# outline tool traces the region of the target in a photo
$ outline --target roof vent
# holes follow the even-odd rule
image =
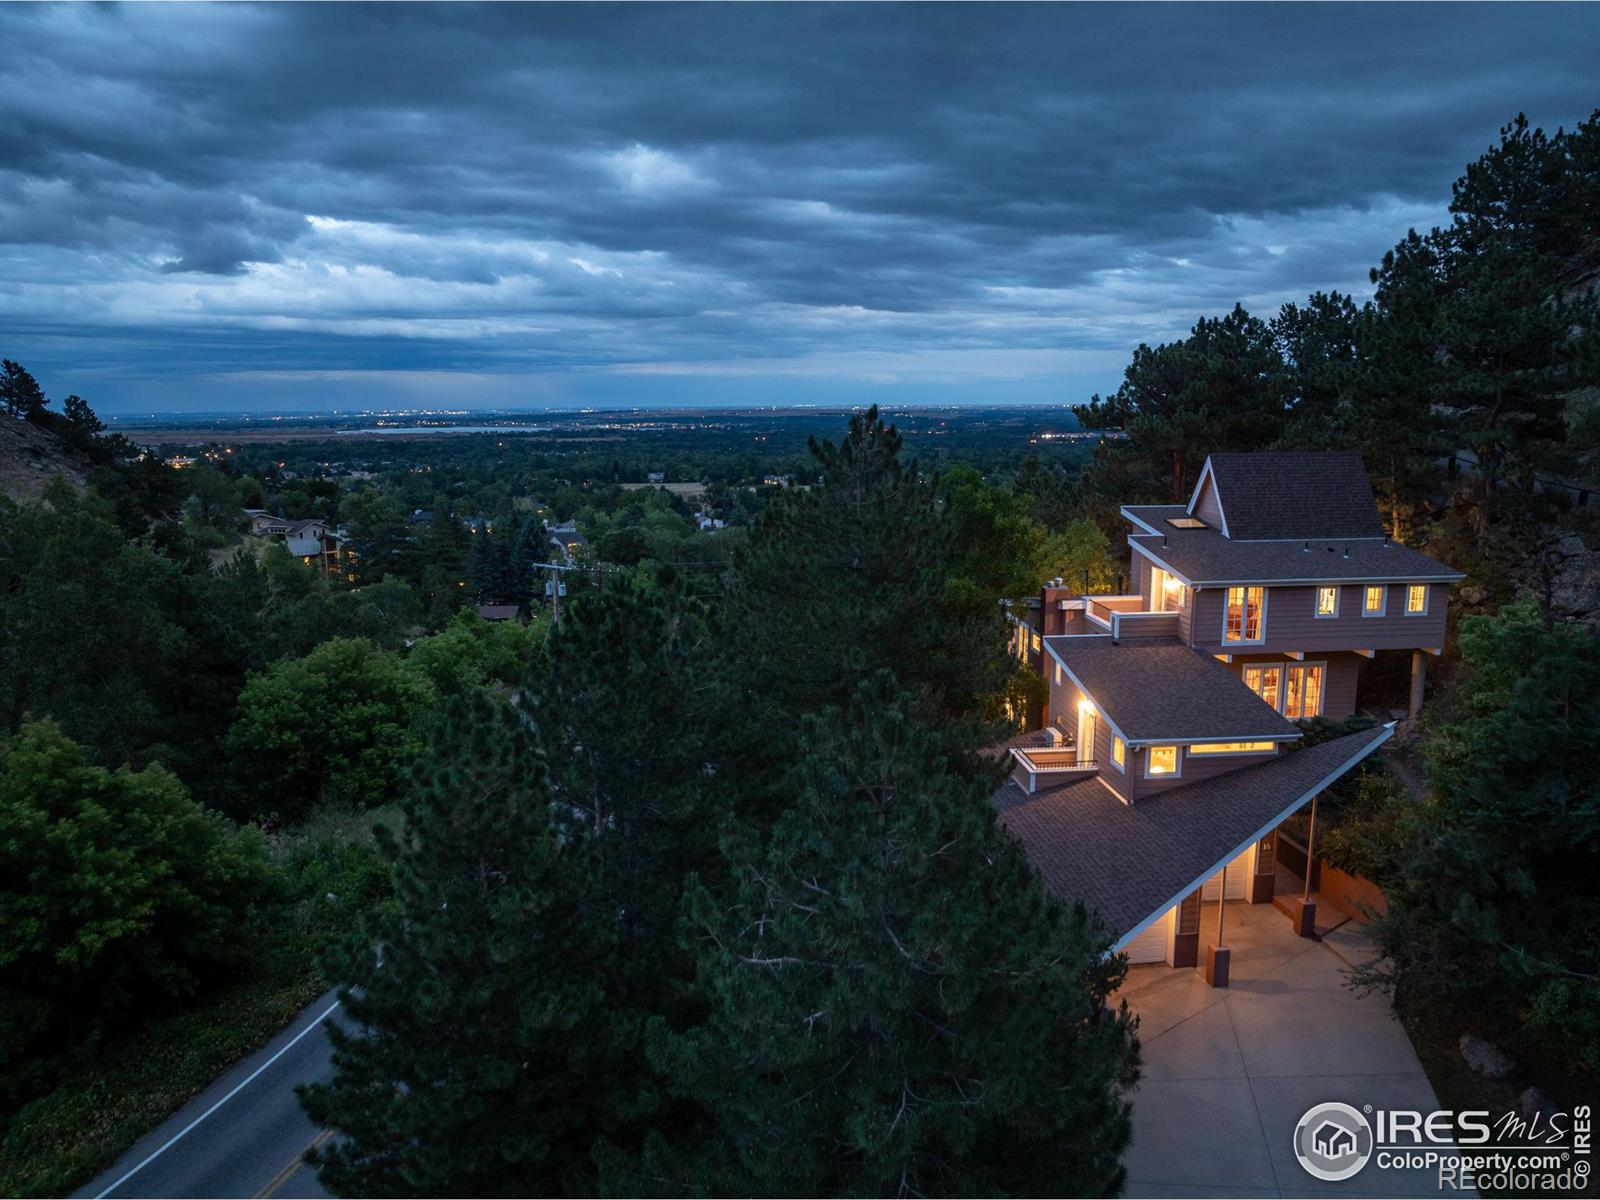
[[[1303,552],[1310,553],[1309,541],[1306,541],[1303,546]]]
[[[1385,533],[1382,545],[1386,549],[1390,546],[1390,537],[1388,533]]]
[[[1162,545],[1164,549],[1168,547],[1168,542],[1167,535],[1163,533],[1163,538]]]
[[[1343,558],[1347,560],[1351,558],[1350,553],[1348,546],[1344,548],[1343,554]]]

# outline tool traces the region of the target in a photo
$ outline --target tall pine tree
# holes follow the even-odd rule
[[[1121,959],[1106,959],[1107,937],[1082,911],[1047,898],[1019,846],[998,828],[989,801],[990,782],[950,773],[908,699],[885,671],[861,685],[847,711],[808,722],[791,807],[765,837],[737,837],[728,848],[736,873],[726,894],[698,885],[687,896],[685,929],[695,948],[711,1011],[702,1025],[679,1035],[657,1028],[657,1060],[709,1113],[704,1142],[655,1146],[627,1182],[639,1189],[763,1195],[872,1195],[1113,1194],[1124,1176],[1119,1159],[1129,1139],[1129,1108],[1119,1092],[1137,1076],[1130,1016],[1105,1006],[1122,973]]]

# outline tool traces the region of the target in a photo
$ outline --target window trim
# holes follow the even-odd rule
[[[1183,755],[1181,745],[1177,743],[1162,743],[1145,746],[1143,774],[1144,779],[1164,780],[1182,778]],[[1173,752],[1174,769],[1170,772],[1151,772],[1150,766],[1153,756],[1153,750],[1171,748]]]
[[[1431,586],[1425,582],[1406,584],[1405,602],[1403,611],[1405,616],[1411,617],[1428,616],[1431,598]],[[1413,611],[1410,606],[1410,594],[1412,588],[1420,588],[1422,592],[1422,608]]]
[[[1284,681],[1283,671],[1286,664],[1282,662],[1265,662],[1263,663],[1247,663],[1242,665],[1240,673],[1240,681],[1264,702],[1268,702],[1266,698],[1249,686],[1246,680],[1246,676],[1250,670],[1259,670],[1264,673],[1270,671],[1276,674],[1276,682],[1274,690],[1274,699],[1269,706],[1275,711],[1281,714],[1282,710]]]
[[[1342,596],[1342,588],[1338,585],[1320,585],[1313,591],[1313,618],[1329,620],[1338,619]],[[1327,613],[1321,612],[1321,594],[1325,591],[1331,591],[1333,595],[1333,604],[1332,611]]]
[[[1124,739],[1113,733],[1111,739],[1110,753],[1112,765],[1121,773],[1126,774],[1126,743]]]
[[[1390,584],[1368,584],[1363,586],[1362,599],[1362,618],[1381,618],[1386,616],[1388,591]],[[1379,609],[1375,611],[1369,611],[1367,603],[1367,594],[1375,588],[1381,591],[1382,601]]]
[[[1266,643],[1268,599],[1270,588],[1264,584],[1233,585],[1223,590],[1221,644],[1225,646],[1242,646],[1261,645]],[[1229,593],[1233,590],[1240,590],[1244,592],[1244,611],[1241,623],[1241,635],[1248,622],[1248,591],[1256,587],[1261,593],[1258,636],[1252,639],[1246,638],[1230,639],[1228,633]]]
[[[1326,660],[1307,660],[1283,663],[1283,673],[1280,680],[1280,703],[1277,710],[1288,720],[1295,721],[1309,720],[1322,716],[1326,706],[1326,693],[1329,677],[1328,664]],[[1290,672],[1296,669],[1304,670],[1313,667],[1320,668],[1322,672],[1318,695],[1317,711],[1313,714],[1290,717],[1287,712],[1287,704]]]

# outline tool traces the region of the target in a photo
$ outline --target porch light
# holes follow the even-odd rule
[[[1090,700],[1080,700],[1079,709],[1080,714],[1088,715],[1094,712],[1094,706]]]

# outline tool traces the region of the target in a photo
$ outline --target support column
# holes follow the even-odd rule
[[[1177,908],[1172,963],[1173,967],[1196,967],[1199,960],[1200,910],[1201,888],[1197,888],[1179,902]]]
[[[1316,904],[1310,898],[1311,882],[1315,861],[1314,857],[1317,807],[1318,796],[1313,795],[1306,849],[1305,883],[1299,911],[1295,919],[1295,929],[1298,936],[1305,938],[1315,938],[1315,926]]]
[[[1409,717],[1414,720],[1419,714],[1423,703],[1426,669],[1424,652],[1418,649],[1412,652],[1409,706]]]
[[[1216,943],[1208,945],[1204,976],[1210,986],[1219,988],[1228,986],[1230,959],[1230,952],[1224,942],[1224,922],[1227,881],[1227,865],[1223,866],[1222,872],[1217,923]]]
[[[1250,882],[1249,902],[1255,904],[1270,902],[1275,894],[1277,829],[1273,829],[1259,841],[1256,850],[1255,870]]]

